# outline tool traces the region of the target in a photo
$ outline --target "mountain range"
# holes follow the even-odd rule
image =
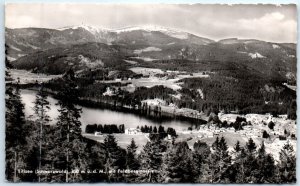
[[[296,77],[296,44],[292,43],[276,43],[250,39],[244,39],[230,38],[216,41],[189,33],[173,29],[154,26],[134,27],[130,27],[113,30],[84,25],[67,27],[58,29],[38,28],[19,28],[15,29],[5,28],[5,35],[7,54],[7,58],[17,68],[24,68],[30,70],[36,68],[45,73],[52,73],[50,65],[56,64],[60,69],[75,64],[76,68],[100,66],[117,66],[122,64],[126,65],[126,61],[153,63],[162,62],[167,63],[173,60],[185,60],[199,64],[208,62],[213,65],[216,63],[223,65],[230,62],[244,65],[249,69],[257,71],[263,74],[271,74],[275,72],[283,77]],[[63,71],[58,71],[54,73],[60,73]]]

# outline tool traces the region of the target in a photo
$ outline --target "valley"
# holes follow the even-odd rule
[[[177,3],[154,2],[145,3],[40,3],[5,3],[5,95],[5,124],[5,181],[17,183],[71,183],[171,184],[297,184],[297,68],[298,64],[297,41],[298,11],[296,3],[243,4],[222,2],[214,4],[177,2]]]
[[[12,79],[13,79],[12,83],[17,83],[19,80],[19,84],[30,84],[38,82],[39,83],[44,83],[49,81],[49,80],[57,78],[62,77],[62,75],[50,75],[39,73],[32,73],[29,71],[23,70],[11,69],[10,71]]]
[[[81,125],[81,135],[86,139],[104,144],[107,136],[112,133],[121,147],[125,149],[131,143],[131,139],[136,140],[138,154],[142,153],[144,146],[149,142],[152,135],[163,135],[163,142],[170,143],[174,140],[178,142],[186,142],[189,148],[193,150],[196,143],[200,141],[211,146],[218,138],[224,138],[227,142],[229,154],[234,154],[234,149],[237,142],[244,146],[250,138],[257,144],[264,142],[266,152],[272,154],[276,161],[280,161],[279,152],[287,142],[296,150],[296,50],[294,44],[274,43],[256,40],[242,40],[233,38],[217,41],[207,39],[184,32],[163,28],[129,28],[118,30],[106,30],[86,26],[56,29],[27,28],[25,36],[22,29],[7,29],[7,63],[11,65],[10,73],[13,81],[8,82],[15,86],[23,87],[22,98],[25,103],[25,113],[28,118],[33,114],[32,109],[36,93],[41,87],[49,94],[51,123],[56,123],[59,115],[57,104],[65,98],[60,98],[60,93],[68,90],[69,85],[75,85],[78,99],[72,103],[82,110],[80,121]],[[90,125],[124,125],[127,132],[107,133],[100,131],[87,131]],[[164,127],[169,133],[154,131],[156,127]],[[150,126],[149,131],[140,131],[143,126]],[[176,135],[170,137],[169,130],[174,130]],[[31,37],[40,38],[31,40]]]
[[[195,123],[194,121],[180,120],[176,119],[150,118],[145,114],[139,115],[130,112],[126,112],[119,110],[113,110],[106,107],[100,107],[96,108],[83,106],[79,106],[83,111],[80,120],[82,124],[82,136],[102,143],[108,134],[94,134],[86,133],[86,126],[94,123],[103,124],[108,124],[125,125],[125,130],[130,129],[136,130],[145,125],[153,127],[163,126],[167,128],[171,127],[175,129],[177,135],[176,140],[177,142],[186,141],[190,148],[193,149],[193,144],[199,140],[210,145],[215,141],[217,137],[224,137],[228,143],[229,152],[234,153],[234,145],[239,141],[241,145],[245,145],[249,138],[252,138],[257,145],[264,141],[267,152],[273,154],[276,161],[279,161],[279,151],[288,140],[295,150],[297,141],[296,134],[297,130],[296,125],[296,121],[287,118],[287,115],[281,115],[274,117],[270,114],[248,114],[244,115],[240,114],[229,114],[219,113],[218,117],[220,121],[210,121],[207,123]],[[132,134],[127,133],[113,134],[121,147],[125,148],[129,145],[132,138],[134,138],[138,146],[137,153],[141,152],[143,147],[149,140],[149,132],[139,132]],[[27,90],[23,90],[21,94],[22,96],[22,100],[25,104],[25,113],[28,117],[34,114],[32,109],[34,106],[34,102],[36,91]],[[48,115],[51,117],[51,124],[55,124],[59,115],[57,103],[59,101],[50,96],[48,98],[51,108]],[[243,127],[237,130],[234,128],[233,123],[237,123],[237,117],[244,118],[246,122],[242,123]],[[164,101],[156,100],[145,100],[149,105],[156,106],[162,103]],[[274,128],[270,129],[268,125],[271,121],[275,123]],[[264,137],[262,133],[266,131],[269,137]],[[279,139],[279,136],[284,136],[286,139]],[[165,141],[172,141],[168,137]],[[206,117],[206,121],[210,118]]]

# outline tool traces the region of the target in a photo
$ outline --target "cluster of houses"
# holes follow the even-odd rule
[[[242,116],[246,118],[247,122],[251,122],[252,125],[243,126],[243,130],[238,131],[242,136],[249,137],[262,137],[262,132],[264,131],[275,136],[286,136],[285,131],[286,131],[290,134],[296,134],[296,126],[295,121],[287,119],[287,115],[279,115],[278,117],[274,117],[270,114],[245,114],[247,115]],[[219,117],[221,121],[234,122],[239,115],[237,114],[225,114],[219,113]],[[274,129],[270,129],[268,125],[271,121],[275,124]]]
[[[241,130],[238,132],[242,135],[241,136],[249,138],[253,138],[257,137],[261,138],[262,136],[263,131],[264,130],[255,128],[252,126],[247,125],[249,126],[243,126],[243,130]]]
[[[276,118],[271,115],[261,115],[258,118],[256,114],[250,114],[245,116],[246,119],[252,123],[252,125],[245,125],[242,130],[236,131],[233,127],[225,128],[220,128],[214,124],[205,125],[201,125],[198,130],[189,130],[177,131],[183,134],[198,134],[198,138],[212,138],[218,136],[222,136],[222,133],[234,133],[239,134],[243,137],[248,138],[263,138],[263,132],[265,131],[269,134],[275,137],[271,140],[284,140],[279,137],[284,136],[286,137],[291,136],[287,139],[296,139],[295,134],[296,136],[296,127],[295,122],[289,120],[284,116],[276,117]],[[137,135],[142,134],[142,131],[138,128],[125,128],[125,134],[130,135]],[[274,122],[275,124],[274,129],[270,129],[267,122]],[[157,99],[155,103],[159,105],[161,104]],[[98,136],[99,134],[94,133]],[[286,140],[287,138],[283,139]]]
[[[204,125],[202,126],[201,126],[199,130],[195,131],[196,132],[200,135],[197,136],[200,138],[210,138],[217,137],[222,135],[222,133],[227,132],[235,132],[235,129],[233,128],[226,128],[228,129],[222,128],[218,128],[215,126],[212,127],[212,126],[209,127],[208,125]]]
[[[125,134],[130,135],[135,135],[142,134],[141,130],[137,128],[129,128],[125,129]],[[99,132],[95,132],[94,135],[95,136],[100,136],[104,133]]]
[[[109,87],[108,86],[106,90],[103,94],[103,96],[112,96],[116,94],[116,90],[113,88]]]
[[[129,128],[125,129],[125,134],[130,135],[135,135],[142,134],[141,130],[137,128]]]

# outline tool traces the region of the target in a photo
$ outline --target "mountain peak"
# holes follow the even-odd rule
[[[117,34],[124,32],[128,32],[140,30],[148,32],[153,32],[158,31],[170,36],[173,37],[180,39],[187,39],[189,34],[189,33],[177,30],[172,28],[168,28],[160,26],[152,25],[145,25],[141,26],[134,26],[117,29],[114,30],[114,32],[119,33]]]
[[[71,26],[63,27],[56,30],[58,30],[62,31],[70,29],[80,29],[80,28],[88,31],[92,33],[92,34],[96,34],[104,32],[111,32],[119,34],[122,33],[127,32],[136,31],[140,30],[148,32],[154,32],[156,31],[161,32],[169,36],[174,37],[180,39],[187,39],[189,34],[189,33],[181,31],[174,29],[164,27],[153,25],[133,26],[126,27],[122,28],[114,29],[109,29],[83,24],[81,25]]]
[[[169,29],[164,27],[153,25],[144,25],[142,26],[132,26],[120,28],[113,30],[116,32],[128,32],[136,30],[152,31],[166,31],[171,29]]]
[[[71,26],[63,27],[56,30],[64,31],[62,30],[73,29],[79,29],[81,28],[86,30],[92,33],[93,34],[95,34],[103,32],[108,32],[112,30],[100,27],[93,26],[84,24],[79,25]]]

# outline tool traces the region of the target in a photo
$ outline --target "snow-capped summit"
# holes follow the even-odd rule
[[[173,37],[179,39],[188,39],[188,38],[190,34],[186,32],[177,30],[172,28],[168,28],[159,26],[152,25],[134,26],[127,27],[115,29],[108,29],[95,26],[88,25],[82,24],[83,25],[74,26],[70,26],[57,29],[61,31],[69,29],[84,29],[88,31],[94,35],[106,33],[112,33],[119,34],[127,32],[137,31],[140,30],[146,32],[160,32],[168,36]]]
[[[117,34],[124,32],[129,32],[133,31],[140,30],[148,32],[157,31],[161,32],[169,36],[174,37],[180,39],[187,39],[188,37],[188,33],[180,31],[173,29],[163,27],[159,26],[149,25],[145,25],[143,26],[139,26],[127,27],[113,30],[115,31],[113,32],[119,33]]]
[[[132,26],[121,28],[115,29],[114,31],[118,33],[124,32],[128,32],[136,30],[139,30],[150,31],[148,32],[153,31],[166,31],[170,29],[164,27],[153,25],[144,25],[142,26]]]
[[[62,30],[73,29],[79,29],[81,28],[86,30],[93,34],[97,34],[105,32],[111,32],[111,30],[109,29],[98,27],[89,25],[81,24],[83,25],[71,26],[65,27],[57,29],[57,30],[64,31]]]

